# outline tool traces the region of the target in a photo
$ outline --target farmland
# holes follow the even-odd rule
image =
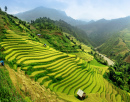
[[[106,71],[108,67],[97,63],[96,65],[95,63],[95,59],[91,62],[89,63],[85,61],[78,57],[79,56],[64,53],[56,50],[48,46],[45,47],[42,43],[30,40],[28,34],[17,34],[14,32],[10,30],[8,30],[6,35],[7,39],[2,39],[4,40],[0,44],[5,50],[4,52],[6,61],[10,63],[13,63],[13,68],[15,64],[17,66],[22,70],[31,78],[32,78],[36,81],[41,85],[43,85],[47,88],[48,88],[52,91],[53,91],[61,98],[68,100],[71,98],[71,101],[81,101],[77,99],[77,94],[78,89],[82,89],[87,95],[87,97],[84,101],[90,102],[95,101],[105,101],[112,102],[110,101],[117,102],[128,102],[129,99],[130,101],[130,96],[125,92],[111,84],[106,80],[102,76],[105,71]]]

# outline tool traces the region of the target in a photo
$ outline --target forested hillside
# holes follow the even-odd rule
[[[127,28],[115,34],[111,37],[103,44],[99,47],[98,48],[97,50],[106,55],[110,58],[114,60],[115,60],[115,64],[114,66],[110,66],[109,68],[109,72],[104,75],[109,81],[111,80],[113,84],[114,84],[122,89],[127,91],[130,92],[130,75],[129,77],[130,71],[130,64],[129,60],[130,54],[130,33],[129,28]]]
[[[106,72],[104,75],[104,77],[110,81],[111,82],[118,87],[119,87],[124,90],[128,91],[130,94],[130,75],[129,77],[130,73],[130,64],[125,62],[123,62],[123,58],[122,57],[118,57],[118,61],[116,62],[114,66],[110,66],[109,68],[109,72]]]
[[[90,42],[91,42],[88,38],[85,32],[84,31],[79,29],[79,28],[72,26],[71,25],[66,23],[66,22],[62,20],[56,21],[54,21],[48,18],[44,17],[42,18],[36,19],[35,21],[31,21],[31,24],[35,26],[37,28],[41,30],[44,29],[44,30],[47,29],[51,31],[52,32],[55,30],[57,30],[57,34],[59,31],[59,33],[64,32],[68,33],[73,36],[81,42],[82,42],[87,45],[91,46]]]
[[[102,44],[106,41],[113,35],[118,32],[121,31],[126,28],[130,26],[130,17],[124,17],[126,18],[121,18],[117,19],[109,20],[102,19],[95,22],[89,23],[85,25],[77,26],[82,29],[86,32],[88,36],[92,41],[93,43],[94,41],[94,46],[96,47]]]
[[[122,59],[123,57],[123,61],[124,60],[128,57],[130,56],[130,33],[129,28],[127,28],[115,34],[111,37],[103,44],[99,47],[98,48],[98,49],[100,52],[105,54],[112,59],[118,60],[120,56]],[[128,60],[127,62],[129,62]]]

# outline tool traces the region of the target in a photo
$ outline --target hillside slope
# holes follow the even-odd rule
[[[73,102],[80,101],[76,98],[76,94],[79,88],[83,90],[87,94],[89,98],[87,98],[84,101],[90,100],[101,101],[105,100],[109,102],[113,100],[118,102],[122,100],[123,100],[127,102],[129,99],[128,95],[122,91],[115,91],[120,89],[116,89],[104,79],[102,75],[105,69],[106,69],[105,66],[99,65],[99,68],[98,66],[87,63],[74,55],[68,55],[65,53],[60,52],[55,50],[55,49],[47,47],[44,47],[42,43],[36,42],[28,39],[28,36],[24,34],[16,34],[12,31],[8,30],[6,35],[8,39],[3,39],[3,42],[1,42],[1,46],[5,49],[4,54],[6,54],[5,58],[8,62],[12,62],[13,67],[15,66],[13,65],[19,66],[21,70],[22,70],[32,78],[33,78],[42,85],[43,85],[48,88],[57,93],[58,96],[66,100],[75,101]],[[123,97],[123,99],[121,99],[121,93],[123,93],[127,95]],[[94,97],[95,94],[96,97],[93,99],[90,97]],[[110,90],[107,90],[109,86]],[[106,96],[104,96],[105,94],[106,92]]]
[[[58,32],[61,36],[63,31],[64,32],[68,33],[73,36],[78,40],[89,46],[91,46],[90,42],[91,44],[91,42],[88,37],[84,31],[76,27],[72,26],[64,21],[62,20],[57,21],[51,20],[50,18],[42,17],[44,18],[39,18],[34,21],[33,20],[31,24],[39,30],[41,31],[40,33],[44,34],[47,28],[49,31],[50,32],[56,31],[56,32],[58,36]],[[68,37],[67,37],[68,39],[70,38]]]
[[[77,26],[80,28],[84,30],[87,34],[90,39],[94,42],[94,46],[96,46],[96,47],[102,44],[106,41],[113,35],[118,32],[121,31],[126,28],[130,26],[130,18],[128,15],[128,17],[116,19],[111,20],[107,20],[103,19],[90,23],[89,23],[85,25]]]
[[[124,60],[127,56],[128,58],[130,54],[129,55],[130,49],[130,32],[129,28],[127,28],[114,35],[112,37],[99,47],[98,46],[98,50],[102,53],[103,53],[112,58],[116,59],[119,57],[117,56],[122,56],[123,57],[124,55]]]

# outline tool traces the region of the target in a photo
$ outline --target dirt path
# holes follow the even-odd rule
[[[19,70],[21,69],[19,67],[17,71],[15,71],[12,69],[7,65],[5,65],[5,66],[9,72],[9,75],[16,89],[20,94],[23,98],[27,98],[27,97],[31,98],[32,101],[37,102],[64,102],[63,100],[59,99],[55,93],[50,91],[51,90],[47,89],[43,86],[39,85],[39,83],[34,81],[35,80],[31,80],[28,76],[25,75],[23,71]]]
[[[97,51],[96,52],[100,55],[107,61],[109,66],[112,65],[114,65],[114,62],[102,54]]]

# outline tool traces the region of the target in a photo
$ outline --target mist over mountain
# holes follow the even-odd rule
[[[95,46],[98,46],[102,44],[106,41],[113,35],[118,32],[130,26],[130,18],[128,15],[128,17],[116,19],[111,20],[107,20],[103,19],[90,23],[83,25],[77,26],[80,28],[84,30],[92,41],[95,43]]]
[[[68,23],[74,26],[77,25],[87,24],[87,22],[78,20],[76,20],[66,15],[67,14],[63,11],[58,10],[50,8],[42,7],[43,6],[39,7],[38,7],[32,10],[21,13],[16,14],[15,16],[16,16],[21,19],[25,21],[31,22],[29,21],[34,20],[41,17],[47,17],[53,20],[61,20],[59,19],[63,20]]]

